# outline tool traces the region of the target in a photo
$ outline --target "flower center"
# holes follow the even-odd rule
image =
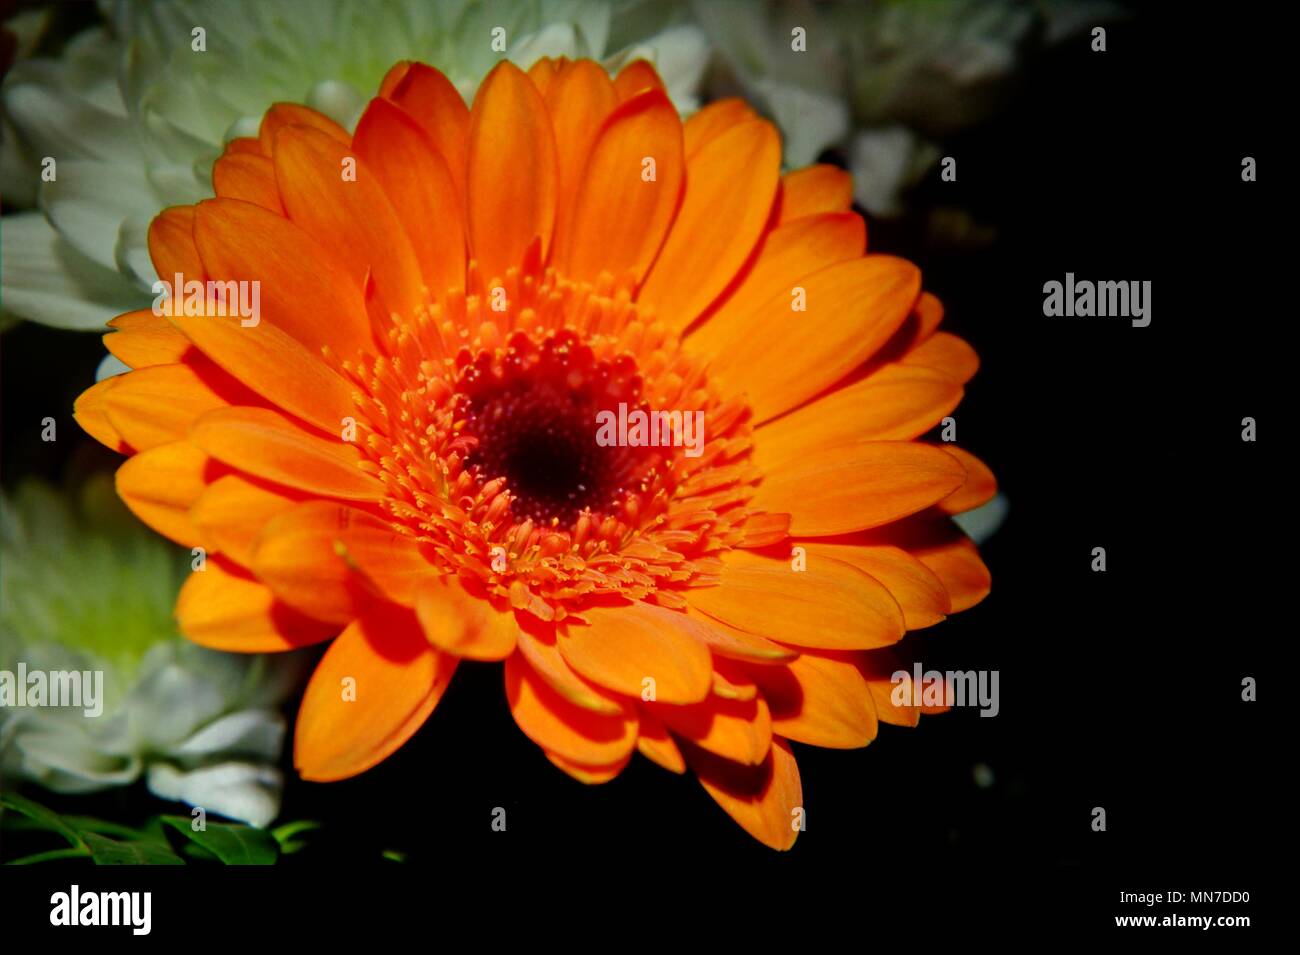
[[[681,607],[680,589],[717,583],[719,553],[736,546],[762,546],[785,538],[789,516],[757,514],[748,506],[761,475],[749,459],[753,442],[744,395],[718,396],[701,363],[682,351],[674,334],[633,302],[630,291],[605,275],[596,283],[570,283],[534,264],[508,270],[504,312],[493,309],[487,296],[453,289],[408,317],[392,316],[378,325],[379,354],[347,359],[326,353],[356,389],[359,435],[356,446],[387,490],[382,506],[397,531],[417,538],[442,569],[480,580],[494,597],[546,620],[564,617],[571,603],[611,594]],[[471,268],[470,288],[481,287]]]
[[[597,441],[597,415],[620,405],[641,406],[641,378],[630,355],[602,361],[572,331],[562,331],[536,343],[521,332],[511,336],[502,361],[483,354],[460,369],[456,417],[465,423],[460,433],[472,443],[464,463],[473,469],[479,486],[501,477],[511,495],[510,512],[515,521],[531,520],[537,524],[569,528],[585,509],[598,514],[619,513],[631,495],[646,492],[668,470],[662,450],[653,447],[603,446]]]

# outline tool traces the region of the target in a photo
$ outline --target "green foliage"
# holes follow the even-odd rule
[[[195,831],[189,818],[178,816],[162,816],[161,821],[227,865],[264,865],[275,864],[280,853],[279,843],[271,833],[245,825],[214,823],[207,823],[202,830]]]
[[[98,865],[175,865],[189,862],[234,865],[275,865],[283,855],[298,852],[305,844],[294,836],[320,827],[318,823],[307,821],[289,823],[270,831],[240,824],[207,822],[204,829],[196,831],[189,817],[170,815],[154,816],[139,828],[86,816],[61,815],[14,792],[0,793],[0,807],[11,811],[0,814],[0,824],[5,830],[50,832],[62,837],[68,845],[2,861],[14,865],[82,859]]]

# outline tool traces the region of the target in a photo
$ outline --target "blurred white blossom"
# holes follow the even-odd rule
[[[96,717],[76,706],[5,706],[0,709],[0,769],[5,777],[27,779],[59,793],[84,793],[131,784],[143,775],[155,795],[204,807],[207,812],[263,826],[278,814],[283,779],[278,764],[286,725],[278,706],[299,681],[306,663],[301,654],[239,655],[206,650],[178,636],[171,612],[189,556],[141,526],[116,499],[109,476],[89,480],[75,503],[44,484],[29,481],[12,497],[0,496],[0,668],[17,677],[21,663],[27,672],[103,672],[101,711]]]

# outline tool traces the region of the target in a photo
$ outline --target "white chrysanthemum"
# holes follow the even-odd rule
[[[680,22],[680,3],[643,0],[333,0],[100,0],[108,23],[72,39],[60,60],[29,60],[14,67],[4,86],[5,133],[16,132],[15,148],[6,145],[1,189],[12,200],[39,190],[40,211],[3,218],[3,305],[6,313],[63,328],[102,330],[106,321],[126,310],[148,307],[156,275],[146,249],[148,222],[167,205],[193,203],[211,195],[211,167],[226,140],[255,131],[264,111],[276,101],[304,102],[351,128],[388,68],[399,59],[422,59],[447,74],[468,100],[496,60],[508,58],[525,68],[544,55],[601,58],[612,71],[640,56],[655,63],[678,110],[691,111],[708,49],[700,29]],[[54,182],[40,179],[44,156],[56,159]]]
[[[211,813],[262,826],[278,813],[283,778],[277,767],[286,726],[278,706],[298,680],[304,663],[300,655],[252,656],[225,654],[198,647],[177,635],[171,609],[188,561],[184,553],[141,527],[117,500],[108,477],[89,481],[76,508],[46,485],[27,483],[12,499],[0,496],[0,664],[16,696],[0,708],[0,768],[5,776],[29,779],[56,792],[81,793],[130,784],[143,775],[155,795],[203,807]],[[18,706],[15,685],[22,665],[24,673],[103,672],[102,698],[93,702],[98,715],[88,715],[86,706]]]

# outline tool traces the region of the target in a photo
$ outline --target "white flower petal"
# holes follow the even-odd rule
[[[57,179],[43,184],[41,191],[41,204],[51,222],[64,238],[85,255],[101,265],[117,270],[115,252],[122,221],[133,216],[150,218],[158,212],[159,199],[147,182],[140,167],[87,160],[68,160],[59,163]]]
[[[187,772],[165,763],[157,763],[149,767],[147,782],[149,790],[160,798],[179,801],[202,808],[207,812],[261,827],[268,825],[278,815],[284,775],[272,767],[238,762],[228,762]]]
[[[539,32],[528,36],[519,41],[510,48],[510,59],[522,69],[526,70],[543,57],[565,57],[572,58],[576,56],[577,38],[575,28],[570,23],[556,23],[548,26]]]
[[[575,55],[579,57],[600,58],[604,55],[609,37],[612,11],[609,3],[597,1],[581,3],[580,9],[574,12],[572,19],[578,34]],[[543,19],[547,19],[550,11],[544,8],[542,13]]]
[[[115,356],[107,353],[97,367],[94,381],[98,382],[110,377],[128,372],[132,369]]]
[[[901,126],[865,130],[854,137],[851,148],[851,166],[855,200],[874,215],[895,215],[901,210],[901,194],[904,188],[912,183],[922,169],[938,159],[938,151],[933,145],[922,141],[908,128]]]
[[[65,159],[97,159],[105,161],[135,161],[140,156],[130,121],[126,117],[114,115],[76,96],[37,82],[10,80],[4,87],[4,103],[7,114],[12,118],[29,153],[36,157],[53,156],[61,165]]]
[[[307,105],[325,114],[349,130],[354,129],[356,122],[368,104],[368,98],[348,83],[332,79],[316,83],[307,94],[306,101]],[[256,127],[250,135],[256,135]],[[256,121],[260,124],[260,117]]]
[[[964,532],[977,544],[983,544],[1004,524],[1009,508],[1009,503],[1005,495],[1000,493],[983,505],[963,513],[955,515],[953,519]]]
[[[780,82],[773,78],[764,78],[755,84],[771,111],[772,117],[783,132],[785,161],[788,167],[799,168],[815,162],[822,151],[845,136],[849,129],[849,115],[847,105],[840,97]]]
[[[224,752],[234,752],[265,757],[270,760],[278,759],[285,733],[285,720],[279,713],[264,708],[231,713],[212,722],[171,750],[172,754],[189,757]]]
[[[168,662],[160,667],[144,674],[131,692],[127,701],[130,710],[132,727],[135,737],[146,750],[169,750],[221,713],[225,705],[222,693],[200,674],[187,670],[173,662]],[[162,649],[171,649],[163,644]]]
[[[149,219],[136,215],[127,218],[120,223],[117,243],[114,249],[114,258],[119,271],[133,280],[143,289],[151,289],[158,276],[151,259],[148,247],[148,231]]]
[[[12,744],[20,759],[20,773],[53,791],[67,793],[83,793],[131,783],[140,775],[143,761],[136,755],[119,756],[102,752],[84,735],[59,731],[49,727],[39,727],[17,733]]]
[[[108,321],[125,311],[148,306],[151,298],[126,277],[89,259],[63,240],[41,213],[34,212],[4,216],[0,221],[0,238],[5,252],[0,258],[0,282],[6,311],[58,328],[103,331]]]

